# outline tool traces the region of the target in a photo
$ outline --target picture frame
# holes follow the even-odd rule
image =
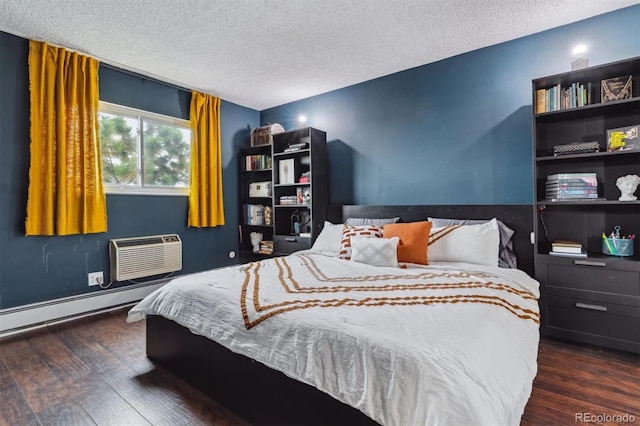
[[[605,103],[608,102],[632,98],[632,75],[624,76],[601,80],[601,102]]]
[[[279,184],[295,184],[295,169],[294,158],[284,159],[279,161],[279,181],[278,179]]]

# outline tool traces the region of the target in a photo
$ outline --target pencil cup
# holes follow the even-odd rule
[[[604,254],[608,255],[619,256],[631,256],[634,254],[633,239],[609,238],[603,238],[602,250]]]

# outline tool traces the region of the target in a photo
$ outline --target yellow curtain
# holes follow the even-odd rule
[[[220,137],[220,99],[207,94],[203,94],[193,91],[190,107],[190,119],[192,136],[191,155],[191,163],[188,226],[193,227],[212,227],[224,225],[224,215],[222,185],[222,175]]]
[[[31,161],[30,165],[26,225],[26,235],[62,235],[106,232],[106,205],[102,179],[98,117],[98,60],[39,42],[29,41],[29,70],[31,113]]]

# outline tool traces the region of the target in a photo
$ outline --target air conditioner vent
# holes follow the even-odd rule
[[[162,235],[157,237],[141,237],[136,239],[132,239],[112,240],[120,247],[140,246],[144,245],[155,244],[162,244],[164,241]]]
[[[182,270],[182,242],[177,234],[167,235],[149,236],[131,238],[111,239],[109,244],[111,280],[121,281],[150,276]]]

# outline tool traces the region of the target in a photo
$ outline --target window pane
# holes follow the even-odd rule
[[[181,127],[159,123],[148,120],[144,120],[143,144],[144,148],[144,177],[143,181],[145,186],[158,186],[189,187],[190,155],[191,133],[189,129]]]
[[[137,119],[128,117],[104,113],[99,113],[100,130],[101,150],[103,170],[103,180],[105,184],[129,185],[138,186]]]

